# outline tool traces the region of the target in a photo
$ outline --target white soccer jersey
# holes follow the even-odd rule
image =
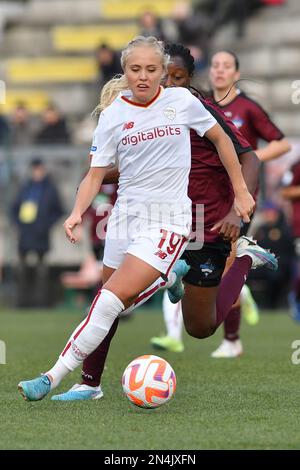
[[[146,105],[133,103],[128,99],[132,96],[130,91],[123,92],[100,115],[99,122],[94,134],[91,152],[91,167],[103,167],[117,163],[120,173],[117,206],[119,210],[142,217],[147,212],[146,216],[154,220],[161,220],[162,216],[172,217],[173,225],[180,225],[190,223],[191,214],[191,202],[187,195],[188,181],[191,163],[190,128],[194,129],[202,137],[216,122],[212,115],[206,110],[200,101],[196,98],[185,88],[161,88],[158,94]]]

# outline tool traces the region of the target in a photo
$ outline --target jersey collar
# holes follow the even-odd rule
[[[147,108],[157,100],[157,99],[160,95],[164,87],[160,86],[158,91],[156,95],[148,102],[144,104],[135,102],[131,100],[125,96],[122,95],[121,98],[122,100],[131,105],[143,108]]]

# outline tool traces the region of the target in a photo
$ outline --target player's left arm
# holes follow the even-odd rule
[[[300,197],[300,185],[298,186],[291,186],[281,189],[281,196],[285,199],[290,200],[299,199]]]
[[[249,192],[254,195],[257,187],[258,181],[260,162],[255,152],[251,150],[243,153],[239,155],[239,159],[241,164],[243,176]],[[234,205],[227,215],[223,219],[219,221],[212,227],[211,231],[216,231],[227,241],[234,242],[238,239],[240,232],[241,218],[237,216],[234,210]]]
[[[288,141],[284,136],[282,139],[278,140],[274,140],[270,142],[264,147],[260,148],[256,150],[256,153],[258,157],[261,161],[269,161],[278,158],[284,154],[290,151],[291,147]]]

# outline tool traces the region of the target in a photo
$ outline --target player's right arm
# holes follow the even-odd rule
[[[65,222],[64,224],[64,228],[67,238],[74,244],[77,240],[77,239],[73,232],[74,228],[81,224],[83,214],[91,204],[99,191],[104,177],[109,167],[113,164],[115,164],[115,159],[117,152],[117,146],[114,138],[113,125],[112,119],[107,118],[104,111],[102,112],[99,119],[98,125],[94,133],[93,141],[91,151],[91,166],[87,174],[81,183],[78,190],[74,207],[71,214]]]
[[[204,134],[213,143],[216,148],[222,163],[227,172],[231,182],[235,196],[234,207],[237,215],[242,217],[244,222],[250,222],[250,215],[252,214],[255,207],[255,202],[248,189],[244,179],[240,163],[233,144],[231,140],[219,124],[216,124]]]
[[[79,186],[74,207],[70,215],[63,224],[64,228],[67,238],[73,243],[77,242],[77,238],[73,232],[76,227],[81,224],[82,220],[82,216],[91,204],[94,199],[99,192],[104,176],[107,170],[107,167],[91,167]]]

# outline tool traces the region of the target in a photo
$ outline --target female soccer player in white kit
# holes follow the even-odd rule
[[[78,366],[104,339],[116,318],[134,303],[139,294],[149,288],[162,275],[169,278],[169,286],[176,280],[170,273],[175,261],[180,257],[186,246],[191,224],[191,205],[187,192],[191,158],[189,129],[194,129],[200,136],[204,135],[213,142],[230,177],[235,195],[235,210],[247,222],[254,208],[254,201],[247,189],[232,142],[212,116],[187,89],[179,88],[164,89],[159,85],[166,71],[168,57],[164,52],[163,45],[153,37],[138,37],[130,42],[122,54],[121,62],[128,85],[128,92],[123,92],[101,113],[93,141],[91,167],[80,185],[72,213],[64,224],[66,235],[73,244],[77,241],[73,230],[81,223],[81,217],[96,196],[108,167],[117,161],[120,173],[118,198],[108,224],[104,256],[103,287],[94,299],[88,316],[74,331],[54,367],[40,377],[19,383],[19,390],[27,401],[40,400],[59,384],[64,377]],[[188,271],[183,268],[179,274],[183,276]]]

